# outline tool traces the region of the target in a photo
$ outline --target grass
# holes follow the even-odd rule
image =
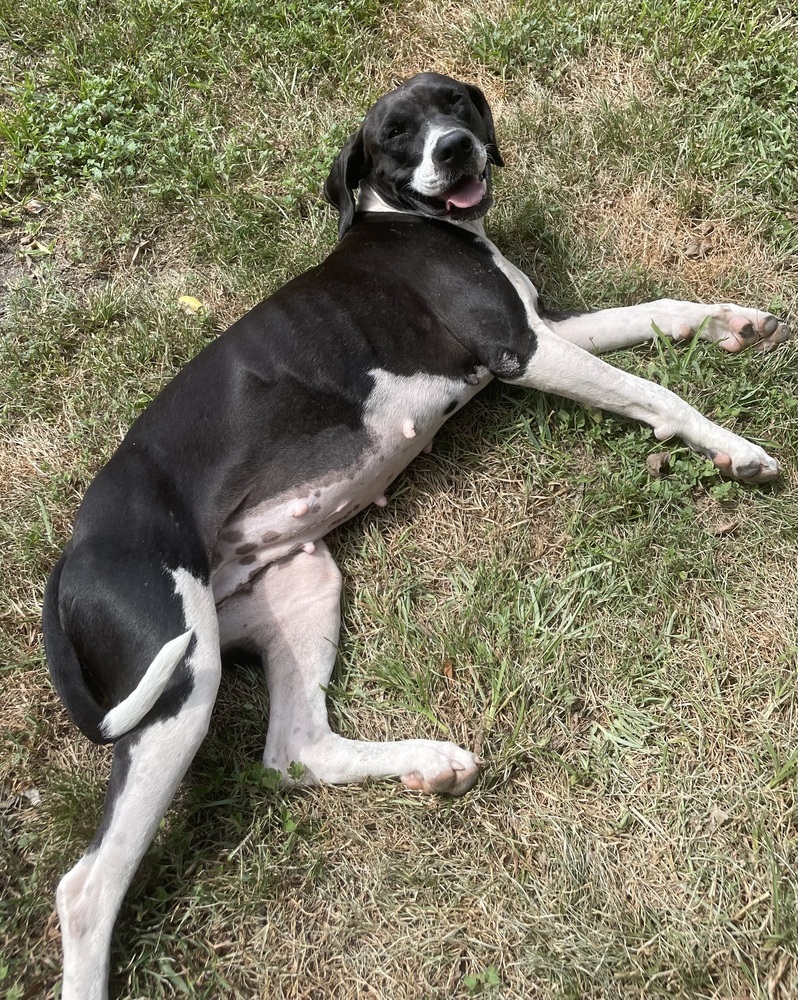
[[[798,992],[796,577],[798,410],[795,348],[730,358],[701,343],[616,354],[613,362],[672,387],[713,418],[763,443],[783,461],[783,478],[761,490],[728,483],[674,441],[669,475],[650,479],[645,458],[662,447],[644,430],[556,399],[493,385],[452,422],[400,482],[387,509],[366,512],[331,538],[346,579],[344,637],[330,709],[340,731],[365,738],[446,737],[478,750],[488,762],[481,784],[461,801],[426,800],[389,785],[279,793],[258,764],[268,707],[258,671],[246,665],[225,674],[212,729],[124,904],[112,947],[112,995],[126,997],[526,998],[787,1000]],[[80,0],[0,0],[0,668],[4,710],[0,755],[0,991],[11,999],[58,996],[59,935],[52,911],[55,882],[94,835],[110,759],[75,734],[48,684],[38,630],[42,589],[85,488],[135,415],[190,356],[253,303],[329,251],[336,224],[317,196],[329,162],[372,98],[411,73],[430,67],[480,83],[492,102],[506,162],[489,228],[508,256],[531,273],[551,307],[582,308],[667,296],[741,301],[798,316],[798,161],[795,156],[798,22],[785,4],[607,0],[566,4],[409,2],[89,4]],[[203,312],[181,313],[180,295],[199,298]]]

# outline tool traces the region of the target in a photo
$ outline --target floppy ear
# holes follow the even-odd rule
[[[339,240],[343,237],[352,224],[355,208],[354,192],[362,179],[367,175],[366,158],[361,127],[357,132],[352,135],[334,161],[323,188],[323,197],[339,211]]]
[[[466,84],[470,99],[480,114],[485,124],[488,136],[488,143],[491,163],[502,168],[504,163],[497,144],[494,125],[491,111],[487,101],[481,90],[475,86]]]

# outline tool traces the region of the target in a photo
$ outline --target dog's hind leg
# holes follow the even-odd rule
[[[317,542],[313,553],[301,552],[270,565],[254,582],[251,592],[234,595],[219,608],[220,637],[223,649],[237,646],[258,652],[264,659],[270,699],[270,717],[263,764],[280,771],[285,784],[350,783],[372,778],[399,777],[408,788],[459,795],[472,786],[478,775],[480,761],[472,754],[451,743],[419,740],[376,743],[346,739],[330,731],[327,714],[325,689],[331,675],[337,651],[340,614],[340,574],[325,544]],[[295,771],[290,765],[302,765]]]
[[[657,329],[665,336],[677,341],[689,339],[696,334],[730,352],[736,352],[752,346],[769,351],[788,339],[790,332],[787,324],[768,313],[731,304],[705,304],[663,299],[643,304],[584,313],[541,316],[547,326],[559,336],[594,354],[631,347],[652,340]]]
[[[113,765],[103,820],[92,844],[77,865],[63,877],[56,892],[64,955],[63,1000],[106,1000],[110,941],[119,907],[136,870],[207,730],[221,671],[215,611],[210,590],[186,574],[180,588],[184,603],[186,623],[196,638],[185,656],[191,679],[190,692],[174,710],[157,714],[156,721],[146,722],[116,740]]]

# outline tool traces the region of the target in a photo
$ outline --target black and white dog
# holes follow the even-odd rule
[[[754,342],[768,349],[787,338],[787,327],[769,314],[728,304],[705,305],[663,300],[640,306],[558,317],[541,313],[535,288],[485,236],[481,221],[491,204],[491,167],[502,165],[489,106],[480,90],[436,74],[420,74],[378,101],[336,159],[323,192],[340,213],[340,243],[320,266],[298,277],[242,318],[187,366],[139,418],[84,496],[70,541],[49,580],[44,603],[44,635],[53,683],[76,724],[92,740],[116,745],[104,818],[86,854],[58,885],[57,900],[64,946],[63,1000],[100,1000],[107,996],[110,939],[115,918],[130,881],[207,729],[220,678],[221,651],[240,646],[263,657],[271,711],[263,763],[288,777],[291,762],[303,764],[301,783],[343,783],[396,775],[409,789],[462,795],[476,781],[482,761],[454,744],[421,740],[373,743],[344,739],[329,728],[324,694],[335,660],[339,628],[340,573],[322,539],[333,528],[371,503],[385,504],[385,490],[446,421],[494,377],[618,412],[651,425],[658,440],[678,435],[730,477],[757,483],[776,477],[779,465],[760,448],[709,421],[666,389],[608,366],[593,355],[651,339],[654,325],[677,341],[697,332],[733,352]]]

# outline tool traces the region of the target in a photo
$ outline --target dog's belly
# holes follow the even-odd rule
[[[384,490],[426,444],[431,435],[420,440],[404,440],[398,449],[390,451],[382,445],[373,453],[363,454],[359,467],[341,470],[332,481],[306,483],[290,495],[264,502],[244,512],[224,526],[218,537],[213,559],[212,588],[217,603],[245,587],[270,563],[303,548],[311,552],[313,543],[372,503],[385,504]]]
[[[217,604],[246,587],[269,564],[304,548],[310,551],[317,540],[370,504],[386,505],[385,489],[414,458],[427,447],[443,423],[491,379],[488,369],[478,369],[472,381],[430,375],[398,376],[379,369],[371,373],[376,382],[364,408],[364,423],[370,442],[355,462],[343,469],[332,469],[324,476],[298,486],[296,490],[263,501],[231,517],[220,530],[214,550],[211,584]]]

